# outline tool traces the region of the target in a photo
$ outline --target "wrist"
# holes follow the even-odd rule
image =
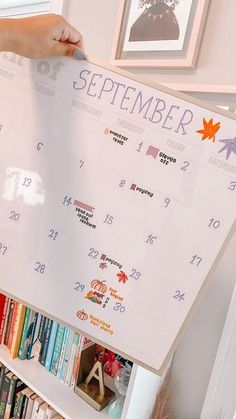
[[[15,33],[16,19],[12,19],[4,18],[0,20],[0,51],[10,51],[14,52],[16,48],[15,47],[17,42],[17,38],[15,35]]]

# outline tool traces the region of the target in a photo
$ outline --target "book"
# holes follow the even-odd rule
[[[12,335],[12,342],[10,348],[10,354],[12,358],[16,358],[18,355],[19,348],[20,344],[24,321],[26,308],[23,304],[19,303],[18,302],[15,306],[15,310],[16,314],[15,318],[15,322],[13,326]]]
[[[49,319],[45,316],[42,316],[42,320],[40,323],[38,340],[36,345],[35,347],[35,351],[34,355],[35,359],[36,360],[40,362],[41,356],[42,353],[45,334],[47,324]]]
[[[33,410],[34,402],[34,400],[39,396],[36,393],[32,394],[32,395],[28,397],[27,403],[27,407],[25,417],[25,419],[31,419]]]
[[[4,315],[5,302],[7,297],[3,294],[0,293],[0,342],[1,344],[2,333],[1,329],[2,325],[2,323]]]
[[[45,366],[46,359],[49,342],[53,320],[47,318],[46,322],[45,323],[45,329],[44,336],[41,349],[39,358],[39,362],[44,366]]]
[[[3,341],[6,346],[8,345],[9,335],[10,333],[11,321],[13,313],[14,305],[15,305],[15,301],[12,299],[10,299],[9,308],[7,315],[5,331],[4,335],[4,339]]]
[[[41,321],[42,317],[38,312],[35,312],[34,318],[32,331],[32,335],[31,335],[26,355],[27,359],[30,359],[34,357],[34,347],[38,339],[40,326]]]
[[[54,348],[55,343],[57,334],[58,326],[59,326],[58,322],[54,321],[53,322],[50,335],[49,342],[48,346],[46,359],[45,363],[45,367],[49,372],[50,370],[51,364]]]
[[[22,390],[26,387],[26,384],[19,378],[15,375],[13,375],[11,379],[9,391],[7,401],[4,417],[4,419],[10,419],[13,415],[15,403],[15,398],[16,394]]]
[[[70,357],[66,375],[65,384],[69,386],[70,384],[72,373],[73,367],[79,341],[80,336],[78,333],[74,333],[73,340]]]
[[[79,343],[77,349],[73,366],[71,379],[70,386],[70,387],[74,388],[77,383],[78,377],[79,367],[81,354],[82,350],[83,350],[94,344],[91,340],[81,335],[80,334]]]
[[[45,401],[39,408],[38,415],[37,414],[37,419],[46,419],[46,413],[48,405]]]
[[[19,348],[18,357],[18,358],[22,360],[26,359],[28,347],[30,342],[30,338],[32,333],[33,327],[34,313],[35,313],[31,308],[27,307],[26,309],[23,327],[21,339]]]
[[[2,365],[0,373],[0,395],[2,391],[2,388],[4,380],[5,374],[7,374],[9,372],[8,368],[4,365]]]
[[[46,416],[46,418],[44,419],[50,419],[54,418],[57,413],[50,405],[47,405]]]
[[[60,323],[57,332],[54,348],[51,365],[50,370],[54,375],[57,375],[57,373],[60,357],[63,340],[65,328],[66,327],[61,324]]]
[[[2,314],[1,318],[0,329],[0,343],[2,343],[3,338],[5,330],[6,321],[8,312],[9,305],[9,301],[10,301],[9,297],[5,297],[4,305]]]
[[[28,406],[28,403],[30,398],[34,393],[34,391],[30,389],[29,390],[26,394],[25,396],[24,405],[22,413],[22,415],[21,419],[25,419]]]
[[[26,388],[19,392],[20,397],[19,397],[16,411],[15,412],[15,419],[22,419],[22,417],[24,409],[24,404],[26,399],[26,395],[31,392],[31,389],[28,387],[26,387]]]
[[[39,408],[44,402],[42,398],[38,396],[34,400],[33,408],[32,412],[31,419],[38,419],[38,414]]]
[[[2,382],[0,396],[0,419],[3,419],[7,402],[10,386],[12,376],[15,375],[11,372],[7,372],[3,377]]]
[[[74,336],[75,332],[69,329],[68,337],[67,342],[65,349],[64,357],[61,370],[60,376],[60,380],[61,382],[65,383],[68,367],[71,353],[73,341]]]
[[[20,405],[20,399],[21,393],[19,390],[18,394],[17,392],[15,396],[15,401],[13,414],[13,418],[16,419],[16,412],[17,414],[19,403]]]
[[[46,317],[42,315],[40,315],[39,326],[37,323],[36,328],[38,328],[38,333],[39,334],[35,335],[34,344],[31,349],[31,358],[34,358],[34,360],[38,361],[39,359],[42,343],[43,334],[43,330]]]
[[[0,321],[1,323],[4,308],[6,296],[4,294],[0,293]]]
[[[10,324],[8,339],[7,345],[8,349],[10,349],[12,344],[14,332],[15,332],[16,325],[16,321],[18,310],[19,303],[16,301],[14,301],[14,305],[13,307],[11,319]]]
[[[58,367],[57,374],[58,379],[60,379],[62,370],[62,368],[64,360],[66,348],[68,342],[69,332],[69,328],[67,327],[65,327],[65,329],[62,344],[60,356]]]

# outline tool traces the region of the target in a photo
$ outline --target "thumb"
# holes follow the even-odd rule
[[[58,41],[60,42],[57,42],[55,46],[54,45],[54,50],[52,51],[52,55],[57,56],[65,56],[72,57],[78,59],[85,59],[86,57],[83,51],[76,45],[71,43]]]

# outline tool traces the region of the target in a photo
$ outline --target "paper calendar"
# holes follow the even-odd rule
[[[31,60],[9,53],[2,53],[0,57],[0,224],[0,289],[57,318],[125,356],[155,371],[160,371],[173,351],[207,281],[207,277],[234,223],[236,202],[236,121],[234,116],[159,86],[137,80],[134,76],[101,65],[93,60],[79,61],[59,58]]]

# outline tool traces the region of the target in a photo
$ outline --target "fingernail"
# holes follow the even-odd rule
[[[74,56],[75,58],[79,60],[83,60],[87,57],[85,55],[81,50],[77,49],[76,51],[75,49]]]

